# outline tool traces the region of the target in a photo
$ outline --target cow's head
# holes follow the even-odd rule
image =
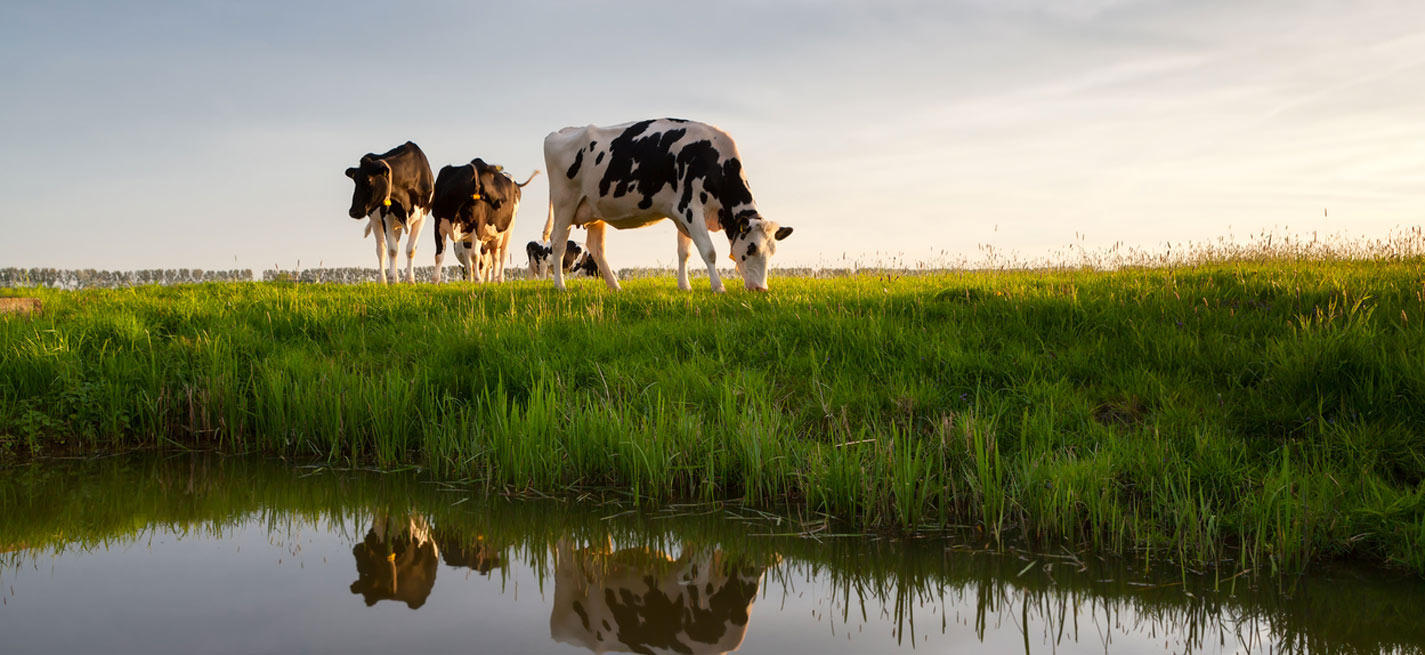
[[[351,218],[358,219],[370,215],[379,208],[391,206],[392,172],[389,164],[369,154],[361,159],[358,167],[346,169],[346,175],[356,183],[349,214]]]
[[[776,242],[784,239],[793,232],[793,228],[779,226],[776,222],[753,218],[735,226],[731,246],[730,256],[734,262],[738,273],[743,278],[746,289],[754,291],[768,291],[767,274],[769,258],[776,252]]]

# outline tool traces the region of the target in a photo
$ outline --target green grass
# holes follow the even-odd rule
[[[670,278],[632,280],[616,295],[587,280],[561,295],[538,281],[499,286],[223,284],[69,292],[16,290],[46,303],[39,318],[0,318],[0,448],[15,454],[153,447],[218,448],[394,466],[414,463],[493,487],[558,492],[578,487],[617,487],[642,503],[719,498],[830,513],[863,528],[904,531],[973,524],[990,544],[1006,538],[1090,548],[1188,565],[1294,572],[1317,558],[1353,557],[1425,572],[1425,258],[1382,258],[1360,261],[1253,260],[1107,272],[1061,270],[774,280],[772,294],[677,292]]]

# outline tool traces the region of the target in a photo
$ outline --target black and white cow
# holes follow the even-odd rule
[[[575,275],[584,275],[590,277],[599,277],[601,273],[597,263],[589,253],[585,252],[571,268],[570,272]]]
[[[407,254],[406,280],[414,283],[412,260],[417,247],[419,230],[431,207],[433,188],[433,177],[427,158],[417,145],[409,141],[381,155],[369,153],[361,158],[358,166],[346,169],[346,175],[354,181],[355,189],[349,214],[353,219],[368,218],[365,235],[374,233],[382,284],[387,282],[387,260],[389,256],[391,282],[397,281],[396,257],[401,231],[407,231]]]
[[[539,173],[538,169],[523,183],[517,183],[499,167],[487,164],[479,157],[462,166],[444,166],[436,177],[432,213],[435,219],[436,265],[435,282],[440,282],[446,237],[452,239],[457,258],[466,269],[467,279],[482,281],[504,280],[504,264],[512,227],[521,198],[521,190]]]
[[[605,546],[575,549],[567,539],[555,545],[555,589],[550,621],[551,637],[557,641],[583,647],[598,653],[613,652],[703,654],[721,654],[738,649],[747,632],[752,607],[766,567],[732,560],[725,551],[687,548],[676,560],[661,552],[636,547],[612,552]]]
[[[687,268],[690,246],[695,244],[707,267],[713,291],[725,290],[716,269],[716,254],[710,231],[725,230],[732,257],[748,290],[767,291],[767,265],[778,241],[787,237],[793,229],[762,218],[751,195],[734,141],[723,131],[710,125],[678,119],[655,119],[608,127],[568,127],[547,135],[544,141],[544,156],[550,175],[550,207],[543,240],[553,244],[553,257],[561,259],[572,225],[588,227],[587,247],[610,289],[619,290],[619,283],[606,258],[604,248],[605,223],[619,229],[638,228],[665,219],[672,219],[678,230],[679,288],[690,289]],[[564,289],[563,271],[554,271],[555,287]]]
[[[542,278],[552,273],[552,249],[548,244],[535,241],[529,241],[526,247],[530,277],[536,279]],[[562,261],[564,270],[568,271],[573,267],[584,250],[573,240],[568,240]]]

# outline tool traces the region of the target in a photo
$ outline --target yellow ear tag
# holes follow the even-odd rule
[[[481,195],[477,193],[478,194],[474,194],[470,197],[474,200],[479,200],[483,197]]]
[[[389,207],[392,203],[390,199],[388,198],[383,201],[383,206]]]
[[[391,553],[386,556],[387,561],[394,561],[396,557],[395,553]]]

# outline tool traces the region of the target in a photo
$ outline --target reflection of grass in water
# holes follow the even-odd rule
[[[1294,571],[1314,557],[1348,555],[1425,570],[1425,361],[1421,361],[1422,261],[1415,242],[1341,248],[1281,243],[1255,251],[1220,246],[1180,260],[1124,259],[1164,267],[1102,271],[1068,269],[864,275],[833,280],[779,279],[772,295],[677,293],[668,279],[640,280],[613,296],[587,280],[562,296],[539,284],[427,287],[224,285],[63,293],[39,290],[47,312],[37,319],[0,321],[0,449],[51,451],[179,444],[392,465],[418,463],[495,487],[544,491],[610,486],[641,500],[738,499],[765,505],[787,503],[845,518],[865,528],[911,530],[971,522],[987,533],[1165,557],[1183,564]]]
[[[1175,571],[1145,572],[1126,562],[1079,561],[1077,555],[1022,552],[1016,556],[946,549],[946,541],[752,536],[769,532],[795,532],[809,526],[772,522],[755,512],[732,508],[750,518],[730,521],[723,512],[709,520],[707,508],[670,508],[655,512],[629,512],[617,505],[592,512],[561,502],[471,498],[463,486],[425,481],[413,475],[294,470],[272,460],[181,458],[115,458],[82,462],[54,462],[8,469],[0,490],[0,532],[9,544],[26,543],[36,552],[89,548],[142,538],[155,530],[218,535],[256,515],[279,542],[310,525],[327,523],[358,542],[376,516],[422,516],[429,520],[443,551],[457,544],[483,544],[503,562],[491,574],[503,580],[510,560],[525,563],[551,594],[555,546],[561,541],[621,552],[619,561],[658,574],[670,563],[654,552],[674,557],[688,549],[721,548],[730,566],[768,567],[767,577],[794,591],[812,576],[823,575],[833,594],[826,600],[823,620],[839,622],[851,630],[887,611],[902,642],[939,631],[943,620],[969,620],[982,637],[986,632],[1032,625],[1031,640],[1047,639],[1060,643],[1100,639],[1098,630],[1183,636],[1189,649],[1254,636],[1267,629],[1281,652],[1368,652],[1425,644],[1420,582],[1412,579],[1354,578],[1350,571],[1284,580],[1289,589],[1257,588],[1251,576],[1222,580]],[[780,602],[763,588],[752,614],[775,611]],[[11,552],[4,557],[17,562],[28,556]]]

